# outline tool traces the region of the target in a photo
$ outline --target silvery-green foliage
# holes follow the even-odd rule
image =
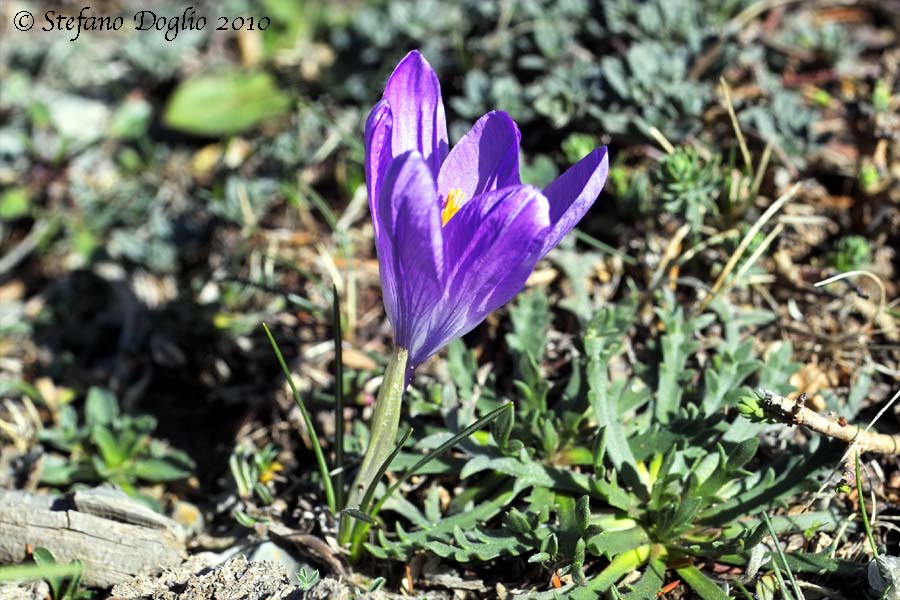
[[[695,149],[688,147],[678,147],[674,153],[667,155],[662,159],[658,168],[654,171],[655,181],[666,211],[680,216],[682,220],[690,224],[694,232],[698,231],[707,216],[715,216],[719,214],[718,200],[724,190],[726,181],[718,155],[709,160],[703,159]]]

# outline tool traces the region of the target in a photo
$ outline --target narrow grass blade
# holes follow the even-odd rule
[[[777,561],[773,561],[772,567],[778,584],[780,593],[783,600],[794,600],[794,598],[787,588],[785,581],[780,568]]]
[[[323,482],[327,502],[332,514],[337,514],[337,505],[329,469],[323,452],[310,414],[300,396],[279,347],[266,324],[262,325],[289,385],[295,402],[300,410],[311,439],[311,441]]]
[[[389,497],[404,483],[424,466],[476,431],[485,427],[497,418],[505,410],[513,410],[513,404],[509,402],[490,412],[455,435],[443,444],[430,452],[417,462],[393,483],[375,505],[370,513],[374,516]]]
[[[804,596],[795,579],[782,549],[775,530],[767,513],[763,510],[762,515],[770,535],[772,537],[777,553],[791,583],[795,595],[798,600],[803,600]],[[777,564],[774,563],[776,576],[784,589],[784,586]],[[786,599],[789,595],[786,589],[781,591]]]
[[[397,445],[391,453],[379,467],[375,478],[366,490],[360,502],[359,510],[367,513],[378,484],[399,452],[408,440],[412,432],[411,427],[405,431]]]
[[[576,238],[590,246],[603,252],[619,257],[625,263],[633,266],[638,264],[637,260],[614,247],[601,241],[578,229],[574,229],[573,232]]]
[[[336,471],[334,480],[336,507],[341,508],[344,504],[344,412],[343,379],[342,345],[343,335],[341,322],[340,299],[337,286],[333,284],[333,305],[332,310],[334,343],[335,387],[335,457]]]
[[[754,600],[754,597],[749,591],[738,579],[734,581],[735,586],[742,594],[745,600]]]
[[[865,532],[872,551],[875,558],[879,558],[879,555],[872,531],[870,523],[865,506],[862,484],[861,471],[861,464],[858,451],[855,456],[855,470],[856,484],[858,495],[861,516]]]
[[[363,511],[357,509],[351,508],[345,508],[341,511],[343,515],[351,517],[368,525],[374,525],[377,523],[376,520]]]
[[[513,410],[513,404],[509,402],[492,411],[480,419],[476,421],[430,452],[408,469],[391,485],[372,507],[366,511],[373,519],[377,515],[383,505],[400,486],[427,464],[476,431],[485,427],[501,415],[504,410]],[[367,490],[360,504],[360,508],[367,507],[373,496],[376,484],[381,478],[411,432],[409,429],[395,450],[381,466],[377,477]],[[353,529],[351,540],[351,558],[358,557],[362,547],[362,542],[369,526],[359,523]]]

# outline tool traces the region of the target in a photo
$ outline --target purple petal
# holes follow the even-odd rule
[[[417,365],[452,340],[465,334],[483,320],[488,313],[505,303],[520,290],[540,256],[544,238],[549,227],[549,211],[547,201],[537,189],[527,186],[514,186],[477,196],[463,206],[444,228],[445,254],[447,260],[446,291],[441,303],[436,309],[427,337],[411,356],[411,364]]]
[[[377,220],[382,234],[376,241],[386,311],[394,329],[395,343],[410,350],[421,345],[427,333],[427,325],[443,291],[442,279],[445,269],[440,210],[436,202],[430,200],[436,196],[435,180],[419,152],[410,151],[396,158],[389,167],[382,182],[373,220]]]
[[[412,150],[417,151],[423,156],[435,179],[449,149],[445,114],[438,78],[429,64],[418,51],[411,51],[397,66],[387,82],[383,98],[389,103],[393,118],[393,128],[392,149],[394,157]]]
[[[441,168],[438,178],[438,191],[442,198],[451,190],[458,189],[463,190],[465,200],[504,187],[519,184],[519,146],[521,135],[517,126],[507,113],[499,111],[492,111],[481,117],[464,137],[453,147]]]
[[[391,144],[392,116],[390,108],[385,100],[381,100],[373,108],[368,117],[365,128],[365,171],[370,209],[375,215],[374,207],[379,195],[380,184],[392,159]],[[378,220],[373,218],[376,238],[380,235]]]
[[[550,213],[551,229],[545,241],[541,256],[546,255],[581,219],[597,198],[606,180],[608,171],[608,160],[607,149],[605,146],[596,149],[570,168],[542,191],[550,203]]]

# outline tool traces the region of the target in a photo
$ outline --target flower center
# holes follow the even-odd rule
[[[461,208],[465,194],[462,190],[457,188],[449,191],[446,195],[441,215],[442,219],[442,226],[445,226],[449,221],[458,211]]]

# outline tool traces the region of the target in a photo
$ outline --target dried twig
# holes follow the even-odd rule
[[[803,395],[794,401],[766,390],[762,390],[759,407],[765,416],[792,425],[800,425],[822,434],[851,444],[861,452],[872,452],[880,454],[895,455],[900,454],[900,435],[892,435],[873,432],[861,427],[847,423],[845,419],[824,416],[804,406]]]

